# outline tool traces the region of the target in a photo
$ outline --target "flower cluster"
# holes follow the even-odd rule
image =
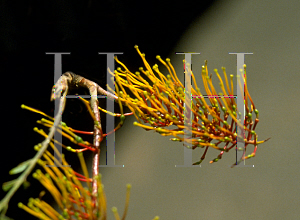
[[[237,115],[241,115],[235,101],[234,96],[233,75],[230,75],[230,84],[228,80],[225,68],[222,68],[225,79],[225,86],[221,77],[215,68],[215,72],[220,81],[220,86],[223,93],[217,93],[211,79],[208,75],[207,60],[202,68],[202,78],[206,93],[209,100],[206,101],[198,86],[193,72],[189,69],[192,77],[194,87],[191,88],[192,101],[188,102],[188,97],[186,93],[185,88],[178,78],[175,70],[168,57],[165,62],[160,56],[155,56],[169,72],[166,77],[161,71],[156,63],[151,69],[149,64],[145,58],[145,54],[141,53],[137,45],[135,48],[142,59],[146,69],[140,66],[139,71],[133,73],[120,61],[115,57],[116,62],[120,64],[123,68],[119,67],[112,73],[115,77],[116,82],[116,90],[115,95],[119,97],[120,101],[132,111],[138,121],[133,124],[148,130],[153,130],[164,136],[174,136],[169,140],[183,142],[185,146],[192,146],[192,150],[198,147],[205,148],[204,152],[199,161],[193,164],[200,164],[205,157],[208,148],[213,148],[219,150],[220,154],[210,162],[215,162],[222,158],[223,153],[227,152],[237,146],[237,142],[240,141],[245,143],[244,153],[240,161],[255,156],[257,145],[266,141],[257,141],[257,136],[255,129],[259,120],[259,114],[252,100],[247,87],[246,66],[244,66],[244,75],[243,79],[245,91],[244,96],[246,109],[246,113],[244,121]],[[246,157],[245,153],[249,144],[254,145],[254,151]],[[188,108],[193,117],[184,116],[185,108]],[[237,129],[243,130],[243,134],[237,133]],[[176,126],[175,130],[170,128],[171,125]],[[255,112],[255,118],[251,115]],[[221,143],[226,144],[221,147]],[[190,65],[184,62],[184,65]]]
[[[204,159],[209,148],[217,149],[220,153],[210,163],[216,162],[221,159],[224,153],[234,149],[243,151],[242,157],[233,166],[245,160],[255,156],[258,145],[268,140],[258,141],[255,129],[259,121],[259,114],[249,93],[247,85],[246,66],[244,65],[243,76],[237,79],[244,99],[245,109],[245,118],[241,113],[244,109],[238,109],[234,94],[233,75],[228,79],[225,68],[222,68],[225,81],[224,82],[215,68],[215,73],[219,80],[222,93],[217,92],[208,73],[207,60],[202,67],[202,79],[206,95],[201,92],[194,75],[188,64],[184,60],[184,68],[192,77],[193,86],[186,89],[178,78],[175,70],[168,58],[164,61],[160,56],[156,57],[169,73],[165,76],[156,64],[151,68],[144,55],[136,45],[135,48],[142,59],[145,67],[140,67],[138,72],[133,73],[120,61],[115,57],[116,62],[120,65],[112,74],[115,78],[115,91],[110,89],[112,93],[106,91],[95,83],[71,72],[66,72],[58,81],[53,90],[51,99],[64,93],[60,101],[60,112],[53,118],[36,109],[23,105],[21,107],[47,117],[36,122],[50,128],[49,135],[39,128],[33,128],[36,132],[45,137],[45,141],[41,144],[35,146],[37,153],[33,158],[22,163],[10,171],[11,174],[23,173],[19,178],[3,184],[3,189],[10,190],[7,195],[0,203],[1,218],[5,213],[8,207],[8,202],[19,186],[26,182],[26,178],[37,163],[46,171],[44,173],[39,169],[32,174],[51,194],[58,205],[60,211],[56,210],[39,198],[30,198],[27,206],[19,202],[19,207],[31,214],[41,219],[54,219],[58,220],[65,219],[107,219],[106,199],[98,168],[100,151],[100,143],[104,137],[114,132],[123,125],[126,116],[133,114],[137,120],[133,125],[157,132],[163,136],[172,136],[169,140],[182,142],[184,146],[194,149],[199,148],[205,148],[199,161],[193,164],[199,165]],[[69,127],[64,123],[59,124],[64,107],[68,86],[73,85],[82,86],[90,90],[91,98],[90,102],[78,96],[85,104],[95,124],[93,132],[76,130]],[[83,174],[74,171],[69,165],[62,154],[56,149],[58,145],[78,155]],[[113,130],[103,134],[100,117],[99,109],[104,112],[120,118],[120,122]],[[120,113],[113,113],[99,107],[96,96],[98,93],[119,103]],[[82,153],[87,150],[92,151],[94,155],[92,170],[94,175],[90,178]],[[53,139],[54,132],[58,132],[77,146],[76,148],[64,145]],[[125,219],[127,213],[131,187],[128,183],[125,210],[121,219],[116,208],[112,208],[116,220]],[[79,134],[88,135],[95,135],[93,144],[83,140]],[[252,153],[246,155],[249,144],[254,146]],[[128,107],[132,113],[123,113],[123,105]],[[238,142],[244,143],[245,148],[237,149]],[[51,153],[48,148],[49,144],[53,148]],[[159,220],[158,216],[153,220]],[[41,192],[40,197],[45,193]]]
[[[93,134],[93,132],[79,131],[67,126],[63,121],[58,128],[57,131],[79,147],[75,149],[69,146],[66,146],[56,140],[52,140],[49,144],[54,152],[47,150],[43,153],[43,159],[40,159],[36,162],[45,170],[44,174],[39,168],[33,173],[33,177],[39,181],[51,194],[61,211],[59,212],[53,208],[47,203],[39,198],[30,198],[27,206],[19,202],[19,207],[40,219],[51,220],[74,219],[106,219],[107,215],[106,198],[104,191],[104,187],[101,181],[101,174],[93,177],[93,179],[89,177],[88,170],[82,152],[86,150],[95,151],[94,146],[88,142],[83,140],[80,136],[74,133],[89,134]],[[80,162],[83,175],[73,170],[64,157],[64,155],[59,152],[54,144],[55,143],[72,152],[77,153]],[[53,118],[38,110],[24,105],[22,105],[22,108],[41,114],[47,117],[48,119],[43,118],[37,122],[47,127],[53,127]],[[122,220],[123,218],[124,220],[128,209],[131,185],[127,184],[127,191],[125,209]],[[97,181],[98,190],[97,191],[97,195],[93,195],[92,190],[92,184],[93,180]],[[35,127],[34,131],[47,138],[48,135],[41,129]],[[120,219],[117,209],[113,206],[112,210],[117,220]],[[38,152],[41,147],[40,143],[34,147]],[[11,172],[14,173],[18,170],[16,168]],[[87,187],[83,186],[82,182],[86,183]],[[45,192],[43,190],[41,194],[42,196]],[[21,166],[25,165],[23,162]]]

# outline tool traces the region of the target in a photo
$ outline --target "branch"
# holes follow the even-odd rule
[[[83,77],[75,74],[71,72],[67,72],[62,75],[63,80],[66,83],[62,85],[62,88],[58,88],[53,87],[53,93],[56,93],[58,89],[64,89],[69,87],[67,86],[79,87],[83,87],[88,89],[91,96],[91,100],[90,102],[91,106],[94,116],[94,135],[93,144],[97,149],[93,156],[92,169],[92,175],[93,179],[92,188],[92,200],[95,205],[94,210],[95,215],[98,209],[97,199],[98,189],[98,183],[95,177],[99,175],[99,168],[100,148],[100,144],[103,139],[103,134],[101,124],[100,113],[98,107],[98,103],[97,94],[105,95],[109,98],[113,100],[118,101],[118,97],[111,93],[106,91],[98,85],[98,84]],[[51,100],[55,96],[52,93]]]
[[[40,149],[36,154],[30,161],[28,164],[28,166],[24,172],[17,178],[15,183],[13,186],[2,200],[1,199],[0,206],[1,218],[3,217],[4,218],[5,213],[8,207],[8,204],[13,195],[26,180],[28,176],[31,172],[35,166],[37,162],[41,157],[47,148],[50,142],[53,137],[56,130],[61,120],[62,114],[65,106],[66,96],[68,89],[66,86],[64,89],[65,90],[63,95],[61,98],[61,92],[56,92],[55,94],[56,98],[60,99],[59,111],[55,117],[54,124],[51,128],[47,138],[41,143],[42,147]],[[58,85],[62,86],[63,82],[61,83],[60,84],[58,80],[57,86]]]

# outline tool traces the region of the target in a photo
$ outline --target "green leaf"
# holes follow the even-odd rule
[[[11,188],[12,188],[15,183],[17,182],[17,179],[16,179],[14,180],[13,180],[3,183],[2,186],[3,191],[7,191]]]
[[[11,175],[20,173],[24,171],[28,166],[31,161],[31,159],[26,161],[25,161],[21,163],[17,166],[9,171],[10,176]]]

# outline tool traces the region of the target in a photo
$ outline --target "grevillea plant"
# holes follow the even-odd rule
[[[83,140],[80,135],[93,135],[94,132],[76,130],[68,126],[63,122],[56,126],[56,131],[62,134],[62,136],[70,140],[76,147],[66,146],[53,139],[52,133],[57,117],[53,118],[38,110],[22,104],[21,108],[29,110],[33,112],[38,113],[46,117],[36,122],[51,129],[49,134],[45,133],[43,129],[33,128],[34,131],[45,137],[45,141],[33,147],[38,152],[35,157],[20,164],[11,170],[9,174],[15,174],[22,173],[19,178],[3,184],[3,190],[9,191],[4,199],[0,202],[1,214],[0,219],[10,219],[4,215],[8,207],[9,200],[19,186],[25,183],[28,175],[36,164],[40,165],[45,172],[38,169],[33,172],[32,176],[36,179],[49,191],[60,210],[56,210],[40,198],[45,194],[45,190],[41,192],[39,198],[30,198],[28,204],[19,203],[18,206],[30,214],[40,219],[49,220],[76,219],[107,219],[107,211],[106,198],[103,185],[101,181],[101,174],[93,172],[93,176],[89,178],[89,173],[83,156],[83,152],[88,150],[94,152],[96,156],[100,150],[95,147],[95,145]],[[54,143],[59,145],[63,148],[78,155],[83,174],[78,173],[71,168],[65,159],[64,154],[60,154]],[[122,217],[120,217],[116,207],[111,208],[116,220],[125,219],[128,209],[131,185],[127,183],[127,189],[125,207]],[[81,98],[87,106],[91,114],[93,114],[88,101]],[[152,220],[159,220],[158,215]],[[49,144],[52,149],[46,149]],[[102,138],[109,134],[102,134]],[[116,116],[121,116],[121,114],[113,114]],[[124,123],[121,120],[120,124]]]
[[[221,159],[224,152],[227,152],[237,146],[237,142],[244,142],[245,146],[243,155],[239,161],[233,164],[234,166],[245,160],[255,156],[257,149],[257,145],[263,143],[268,140],[258,141],[255,129],[259,121],[259,112],[256,108],[248,90],[247,84],[246,65],[244,65],[244,74],[243,78],[244,86],[244,97],[246,113],[244,121],[239,117],[240,113],[234,97],[233,75],[230,75],[230,84],[224,67],[222,68],[225,79],[225,85],[217,70],[214,70],[220,82],[220,86],[223,93],[217,93],[212,83],[212,79],[208,74],[207,62],[206,60],[201,73],[204,86],[208,99],[208,103],[205,99],[198,86],[194,75],[191,69],[190,70],[194,86],[190,89],[193,97],[193,102],[187,103],[185,88],[178,78],[175,70],[168,58],[164,62],[160,56],[155,56],[163,65],[168,72],[167,77],[162,73],[156,64],[151,68],[149,64],[145,58],[145,54],[141,53],[137,45],[135,48],[142,59],[146,69],[139,67],[140,72],[133,73],[121,62],[116,57],[115,59],[123,68],[119,67],[113,74],[117,82],[115,95],[118,96],[119,100],[131,110],[138,121],[133,124],[148,130],[153,130],[164,136],[174,136],[169,140],[182,142],[186,145],[191,144],[193,149],[198,147],[205,148],[204,152],[199,161],[193,164],[200,164],[204,159],[208,149],[211,148],[221,151],[216,158],[210,161],[210,163],[216,162]],[[184,108],[188,108],[193,114],[192,120],[185,123],[187,118],[184,114]],[[253,145],[254,149],[251,154],[246,155],[248,145]],[[171,125],[176,126],[176,129],[169,129]],[[238,134],[237,130],[241,130],[243,134]],[[239,80],[240,88],[242,89],[241,83]],[[253,113],[255,113],[255,118],[254,120]],[[132,96],[127,92],[129,90]],[[220,116],[223,111],[223,117]]]
[[[38,159],[37,163],[45,170],[45,174],[39,169],[33,173],[33,177],[36,179],[50,192],[61,211],[60,213],[52,208],[50,205],[40,199],[36,198],[37,199],[30,198],[27,206],[21,203],[18,204],[20,208],[41,219],[51,220],[70,219],[106,219],[107,212],[106,209],[106,198],[103,185],[101,182],[101,173],[90,178],[88,171],[82,152],[89,150],[95,152],[96,152],[95,146],[87,141],[85,141],[77,134],[93,134],[93,132],[81,131],[70,128],[63,122],[57,127],[57,132],[61,133],[63,137],[68,139],[75,144],[76,149],[58,142],[57,140],[53,140],[48,144],[52,147],[52,152],[47,150],[42,154],[43,159]],[[55,146],[54,143],[58,144],[67,150],[77,154],[80,162],[83,173],[83,175],[73,170],[66,161],[63,154],[60,153]],[[48,119],[43,118],[36,122],[43,125],[46,127],[53,127],[53,118],[40,111],[24,105],[21,105],[22,108],[41,114],[47,117]],[[127,190],[125,208],[122,219],[125,219],[128,209],[131,185],[127,184]],[[33,130],[48,139],[48,135],[43,130],[36,127]],[[113,206],[112,210],[114,213],[116,219],[120,219],[117,209]],[[93,194],[92,182],[96,182],[97,190],[97,194]],[[42,146],[43,145],[39,144],[33,148],[39,152]],[[86,183],[87,187],[83,187],[82,182]],[[13,173],[17,172],[15,167],[12,172]],[[54,151],[58,158],[53,156]],[[24,166],[24,162],[22,165],[17,167],[18,168]],[[103,134],[104,138],[107,134]]]
[[[115,56],[116,61],[120,66],[113,72],[109,71],[115,79],[115,91],[109,88],[110,92],[103,89],[95,83],[71,72],[64,73],[52,89],[51,100],[59,100],[59,110],[54,119],[40,111],[24,105],[20,107],[41,114],[48,119],[42,118],[38,123],[50,128],[50,133],[45,133],[42,129],[34,128],[36,132],[45,137],[45,141],[33,147],[39,152],[31,159],[22,163],[10,171],[11,174],[23,173],[16,179],[3,184],[3,189],[9,192],[2,200],[0,204],[1,216],[4,220],[10,198],[22,184],[26,183],[26,179],[37,163],[44,169],[44,173],[39,169],[32,174],[52,195],[60,210],[59,212],[42,200],[30,198],[27,206],[19,202],[19,207],[31,214],[41,219],[106,219],[106,199],[99,170],[100,144],[103,138],[122,127],[126,116],[133,114],[138,121],[133,124],[148,130],[153,130],[163,136],[172,136],[170,140],[182,142],[184,146],[194,148],[205,148],[201,158],[194,165],[200,164],[204,159],[209,148],[215,149],[221,152],[210,163],[217,162],[224,153],[237,148],[237,142],[243,142],[245,146],[241,159],[232,166],[255,156],[258,145],[268,140],[258,141],[255,129],[259,121],[259,114],[249,93],[247,85],[246,66],[244,66],[244,75],[239,82],[242,89],[241,80],[244,84],[245,118],[241,118],[234,97],[233,74],[228,81],[225,68],[222,68],[225,80],[225,85],[217,70],[215,72],[220,81],[220,87],[223,92],[218,94],[208,74],[207,61],[202,68],[202,81],[209,101],[206,101],[198,86],[194,75],[191,69],[187,68],[191,75],[193,82],[191,89],[191,96],[195,97],[188,103],[185,88],[179,79],[169,59],[163,61],[160,56],[156,57],[168,72],[165,76],[156,64],[151,68],[138,46],[134,46],[144,63],[145,69],[140,67],[138,72],[133,73]],[[76,130],[61,122],[61,117],[66,101],[66,95],[70,86],[84,87],[89,90],[91,97],[90,101],[80,98],[85,104],[94,122],[94,130],[89,132]],[[78,173],[71,168],[63,156],[57,149],[53,143],[60,145],[67,150],[78,154],[83,174]],[[113,131],[108,131],[105,135],[102,130],[99,110],[120,118],[120,122]],[[98,106],[97,94],[105,95],[119,104],[121,113],[112,113]],[[93,151],[92,177],[89,177],[88,170],[82,154],[85,151]],[[124,214],[120,218],[116,208],[112,208],[116,220],[125,218],[127,213],[131,186],[128,183]],[[63,137],[69,139],[76,147],[66,146],[53,138],[55,132],[61,133]],[[83,140],[78,134],[89,134],[94,136],[92,144]],[[251,154],[245,155],[249,144],[254,146]],[[186,107],[192,113],[190,117],[184,116]],[[123,106],[128,107],[132,113],[124,113]],[[53,156],[54,151],[60,160]],[[83,188],[82,181],[88,186]],[[48,149],[49,144],[53,151]],[[159,219],[158,215],[154,219]]]

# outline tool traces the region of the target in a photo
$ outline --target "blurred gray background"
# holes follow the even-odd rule
[[[225,66],[228,74],[236,74],[236,56],[227,54],[231,52],[253,52],[253,55],[246,55],[245,61],[247,65],[248,85],[249,91],[260,114],[260,121],[256,129],[259,141],[271,137],[269,141],[259,146],[255,157],[245,162],[256,167],[236,168],[228,168],[235,160],[235,152],[225,153],[221,161],[209,165],[209,161],[217,156],[219,152],[210,149],[200,168],[175,168],[175,165],[183,164],[183,149],[182,144],[169,141],[167,137],[163,137],[156,133],[133,126],[134,117],[127,118],[124,126],[116,134],[116,165],[125,165],[125,168],[102,168],[103,181],[108,199],[108,207],[116,206],[122,213],[125,200],[126,183],[131,183],[132,187],[128,219],[152,219],[156,214],[162,219],[172,220],[229,219],[299,219],[300,188],[299,183],[300,178],[299,165],[299,126],[297,122],[299,118],[299,96],[300,90],[299,83],[300,79],[299,68],[300,36],[299,17],[300,2],[295,0],[291,1],[251,0],[229,0],[218,2],[188,26],[188,30],[183,34],[169,56],[179,75],[182,68],[183,55],[175,55],[175,52],[200,52],[201,55],[192,56],[194,74],[201,76],[199,70],[207,58],[208,62],[209,73],[213,73],[213,69],[218,68],[221,72],[221,66]],[[193,153],[193,162],[197,161],[204,149],[195,149]],[[184,20],[184,14],[189,12],[184,12],[180,15]],[[145,53],[147,59],[147,51],[140,48]],[[101,157],[102,165],[105,158]]]

